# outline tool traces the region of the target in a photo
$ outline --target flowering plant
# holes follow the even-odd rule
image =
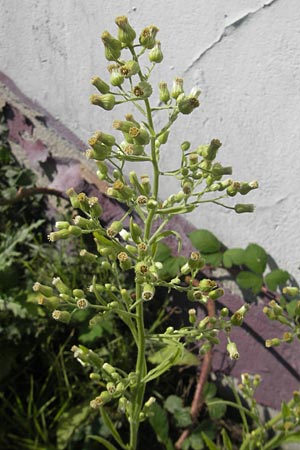
[[[233,359],[239,358],[237,346],[230,338],[231,327],[242,325],[248,306],[244,305],[230,317],[227,307],[198,321],[195,306],[215,301],[223,295],[223,290],[215,281],[205,278],[196,284],[192,282],[205,263],[199,252],[193,251],[181,266],[174,278],[167,280],[161,276],[162,266],[157,253],[160,241],[171,235],[177,240],[179,253],[181,248],[181,237],[177,232],[168,228],[169,221],[176,215],[189,213],[202,204],[209,202],[231,209],[238,213],[253,212],[253,204],[236,203],[233,207],[222,202],[228,198],[247,194],[258,187],[257,182],[238,182],[224,176],[232,174],[232,168],[223,166],[215,161],[222,142],[213,138],[210,143],[194,147],[186,140],[177,147],[182,157],[180,165],[176,170],[163,171],[160,166],[161,149],[167,145],[172,126],[176,120],[194,112],[199,106],[200,90],[196,86],[189,93],[185,92],[182,78],[176,77],[170,90],[166,82],[161,82],[158,87],[159,105],[153,105],[150,100],[153,90],[150,81],[152,70],[164,59],[160,43],[156,38],[159,29],[153,25],[146,27],[136,40],[136,33],[124,15],[116,19],[118,34],[116,39],[106,30],[102,35],[106,60],[110,61],[108,83],[96,75],[91,82],[98,92],[91,96],[91,103],[109,112],[120,104],[133,105],[139,115],[138,120],[131,112],[125,116],[125,120],[114,120],[113,125],[116,135],[97,130],[89,140],[90,147],[86,152],[87,158],[95,161],[99,178],[107,183],[107,196],[126,205],[126,212],[106,228],[100,223],[102,208],[97,197],[89,197],[84,193],[76,193],[71,187],[67,192],[73,208],[77,210],[73,223],[62,221],[56,223],[56,230],[49,234],[50,241],[91,234],[95,243],[95,251],[81,250],[81,256],[100,265],[110,273],[111,282],[103,285],[93,276],[88,290],[68,287],[59,277],[53,278],[53,287],[36,283],[33,289],[41,294],[39,302],[52,310],[52,318],[68,323],[76,310],[88,310],[92,312],[90,327],[97,327],[104,316],[113,315],[127,326],[136,349],[136,360],[132,362],[131,371],[125,373],[124,368],[112,365],[96,352],[81,346],[73,346],[74,355],[81,363],[91,368],[90,378],[99,385],[99,395],[90,401],[91,408],[100,409],[103,420],[109,429],[116,444],[123,449],[133,450],[137,448],[140,423],[150,415],[154,397],[144,399],[146,385],[160,376],[180,361],[189,342],[201,341],[200,354],[204,354],[219,342],[218,333],[226,333],[228,356]],[[193,307],[188,311],[190,324],[179,329],[168,327],[162,333],[146,330],[144,322],[145,302],[159,302],[157,291],[158,287],[176,290],[186,294]],[[128,442],[120,435],[107,409],[108,404],[114,405],[128,418],[129,436]],[[179,183],[178,191],[161,201],[160,189],[162,177],[174,177]],[[149,370],[145,350],[149,344],[153,347],[164,348],[166,357]],[[127,289],[123,286],[120,271],[134,273],[134,289]],[[154,110],[165,114],[165,124],[157,130],[154,125],[153,116]],[[118,448],[103,436],[91,436],[109,450]],[[141,175],[127,168],[132,162],[141,166]],[[150,165],[152,173],[144,173],[144,163]],[[189,274],[187,284],[181,280]]]

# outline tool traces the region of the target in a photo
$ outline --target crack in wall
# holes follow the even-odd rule
[[[253,11],[249,11],[241,17],[235,20],[231,23],[225,26],[222,32],[219,37],[197,56],[195,60],[185,69],[183,73],[185,74],[189,71],[211,50],[221,42],[224,38],[228,36],[246,22],[258,13],[264,9],[271,6],[279,0],[272,0],[268,3],[266,3],[257,9]]]

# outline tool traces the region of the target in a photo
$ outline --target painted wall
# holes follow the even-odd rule
[[[96,73],[105,79],[107,62],[104,58],[100,36],[105,28],[115,34],[114,17],[126,14],[132,24],[139,32],[145,25],[154,24],[160,28],[159,36],[165,59],[152,75],[155,86],[161,79],[170,83],[175,76],[184,76],[187,91],[195,85],[202,88],[201,107],[176,124],[162,160],[164,167],[173,168],[179,161],[178,143],[188,139],[195,147],[216,137],[224,143],[220,156],[221,163],[234,166],[234,178],[238,180],[258,180],[261,188],[244,199],[256,203],[256,212],[252,215],[238,215],[215,206],[205,206],[188,217],[196,226],[210,228],[227,246],[244,246],[251,241],[263,245],[281,267],[289,270],[300,282],[300,197],[298,193],[300,188],[300,13],[299,0],[190,0],[139,1],[123,0],[106,1],[96,0],[0,0],[0,70],[14,81],[23,93],[40,104],[85,142],[95,129],[111,131],[111,121],[121,117],[117,107],[109,114],[89,105],[89,94],[93,91],[88,81]],[[162,186],[162,199],[172,192],[177,186],[169,181]],[[160,126],[164,121],[157,113],[155,123]]]

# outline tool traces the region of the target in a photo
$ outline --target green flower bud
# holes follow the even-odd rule
[[[72,293],[75,298],[79,298],[84,297],[84,291],[81,289],[73,289],[73,292]]]
[[[81,228],[76,226],[70,225],[68,229],[68,230],[71,236],[72,235],[73,235],[77,237],[81,235],[82,234],[82,230]]]
[[[227,307],[225,307],[221,309],[220,313],[221,317],[228,317],[229,311]]]
[[[113,64],[108,66],[108,70],[110,73],[110,82],[112,86],[116,86],[119,87],[123,84],[124,80],[124,76],[120,73],[120,66]]]
[[[210,343],[208,342],[207,342],[203,344],[200,348],[199,352],[201,356],[203,356],[208,353],[211,349],[212,347]]]
[[[172,88],[171,92],[171,96],[176,99],[182,94],[184,93],[183,86],[183,79],[178,77],[174,79]]]
[[[66,239],[69,238],[70,234],[69,230],[63,229],[61,230],[57,230],[59,231],[52,232],[47,236],[49,241],[51,242],[55,242],[62,239]]]
[[[119,253],[118,253],[117,257],[119,261],[121,269],[123,270],[127,270],[131,268],[131,261],[127,253],[125,252],[121,252]]]
[[[217,300],[218,299],[224,295],[224,289],[220,288],[218,288],[213,290],[208,293],[208,297],[213,300]]]
[[[59,230],[66,229],[68,229],[70,225],[69,222],[65,221],[57,221],[55,224],[55,228]]]
[[[112,395],[115,393],[116,389],[115,383],[113,382],[109,382],[106,384],[106,388],[108,392]]]
[[[143,191],[146,195],[149,195],[151,191],[151,187],[150,180],[148,175],[143,175],[139,178],[141,179],[141,184]]]
[[[38,282],[35,282],[33,286],[33,290],[34,292],[38,292],[42,294],[42,295],[46,297],[50,297],[53,295],[53,291],[52,287],[47,286],[42,284]]]
[[[212,172],[213,176],[217,177],[221,177],[224,175],[231,175],[232,173],[232,167],[230,166],[224,167],[219,163],[215,163],[212,168]]]
[[[160,41],[156,41],[155,45],[151,50],[148,55],[150,62],[159,63],[163,60],[163,54],[161,50],[161,45]]]
[[[125,413],[128,405],[129,403],[126,397],[120,397],[118,404],[118,409],[120,412]]]
[[[140,125],[132,121],[127,121],[129,120],[123,121],[115,120],[113,123],[113,128],[114,128],[123,132],[124,133],[129,133],[130,128],[131,128],[135,127],[140,128]]]
[[[169,102],[170,98],[170,93],[167,86],[167,83],[163,82],[160,82],[159,85],[159,97],[160,101],[166,104]]]
[[[91,219],[88,219],[83,217],[79,215],[76,215],[73,220],[75,225],[85,230],[91,230],[95,228],[95,226]]]
[[[132,91],[135,97],[143,98],[147,98],[151,96],[152,92],[152,87],[149,83],[145,81],[142,81],[132,89]]]
[[[96,131],[91,138],[90,137],[89,143],[91,146],[95,146],[98,142],[99,143],[103,144],[109,147],[111,147],[116,144],[115,137],[111,135],[100,131]]]
[[[147,27],[141,32],[139,39],[140,44],[144,47],[148,49],[152,49],[155,45],[156,41],[155,42],[156,35],[159,30],[156,26],[152,25]]]
[[[138,156],[144,154],[144,149],[143,145],[136,144],[132,143],[129,143],[125,141],[124,140],[121,144],[121,147],[125,154],[126,153],[128,155],[133,155]]]
[[[147,263],[143,261],[139,262],[138,262],[135,267],[135,271],[137,275],[146,275],[149,271],[149,267]]]
[[[192,144],[188,141],[184,141],[181,145],[181,148],[183,152],[188,151],[191,145]]]
[[[169,130],[163,133],[159,134],[159,135],[155,141],[156,146],[158,147],[167,143],[168,138],[169,134]]]
[[[137,62],[133,60],[130,60],[125,63],[125,64],[121,66],[119,70],[120,70],[121,75],[125,77],[125,78],[129,78],[138,73],[140,69],[138,62]]]
[[[149,143],[150,141],[150,137],[148,131],[144,128],[139,128],[135,126],[129,129],[129,135],[134,141],[134,143],[145,145]]]
[[[64,323],[69,323],[71,315],[70,314],[70,313],[66,311],[54,310],[52,313],[52,317],[57,321]]]
[[[78,299],[76,304],[78,309],[84,310],[84,309],[88,308],[89,304],[87,300],[85,298],[82,298]]]
[[[77,199],[79,204],[79,208],[84,212],[88,213],[89,211],[89,207],[88,198],[84,192],[82,192],[77,195]]]
[[[101,94],[106,94],[108,93],[110,89],[108,84],[101,79],[100,77],[96,76],[91,79],[91,84],[94,85]]]
[[[197,311],[193,308],[191,309],[189,309],[188,312],[189,317],[189,321],[191,324],[195,324],[197,319],[196,312]]]
[[[54,279],[53,277],[52,283],[58,291],[62,294],[72,295],[72,292],[70,288],[62,281],[60,277],[55,277]]]
[[[121,54],[121,50],[122,46],[120,41],[114,38],[113,37],[108,31],[104,31],[101,37],[103,44],[104,44],[105,54],[106,59],[110,61],[118,60]]]
[[[77,208],[79,207],[79,203],[77,198],[77,194],[73,188],[69,188],[66,192],[66,193],[70,200],[71,204],[73,208]]]
[[[227,350],[229,354],[230,359],[236,360],[239,359],[239,352],[238,352],[236,344],[233,342],[229,341],[227,345]]]
[[[228,195],[232,197],[236,195],[239,191],[240,187],[240,183],[238,182],[232,182],[228,187],[226,191]]]
[[[116,236],[122,229],[123,227],[123,223],[120,221],[113,221],[109,227],[106,232],[108,237],[112,238]]]
[[[93,196],[88,199],[88,201],[90,209],[90,214],[92,218],[99,218],[102,214],[103,210],[99,202],[97,197]]]
[[[150,210],[156,210],[158,207],[158,203],[154,198],[153,200],[152,198],[148,200],[147,205],[147,209]]]
[[[188,195],[192,193],[193,187],[193,183],[190,181],[184,181],[183,185],[182,186],[182,190],[186,196],[187,195]]]
[[[90,96],[90,100],[91,104],[99,106],[106,110],[112,110],[115,105],[115,96],[112,94],[108,94],[110,93],[101,95],[97,94],[93,94]]]
[[[213,139],[210,144],[209,146],[205,146],[201,147],[200,153],[203,158],[209,161],[213,161],[216,157],[218,150],[221,147],[222,143],[217,139]]]
[[[231,324],[235,326],[241,326],[243,322],[245,314],[249,311],[250,308],[248,304],[245,304],[235,312],[230,319]]]
[[[249,183],[242,183],[240,184],[239,193],[243,195],[245,195],[251,191],[251,190],[259,188],[258,187],[258,183],[257,181],[253,181]]]
[[[197,98],[193,97],[187,97],[183,94],[180,94],[177,98],[177,104],[179,111],[183,114],[187,115],[191,113],[195,108],[199,107],[200,104]]]
[[[151,301],[154,296],[155,291],[155,287],[152,285],[147,283],[143,285],[142,295],[142,299],[145,301]]]
[[[39,296],[37,300],[38,305],[43,306],[45,306],[51,310],[55,310],[59,305],[61,303],[61,299],[59,297],[55,296],[48,297],[40,296]]]
[[[254,212],[254,204],[236,204],[234,208],[236,213],[240,214],[241,213],[250,213]]]
[[[128,21],[128,18],[125,16],[120,16],[115,19],[115,22],[118,27],[118,40],[127,45],[131,45],[133,42],[136,36],[136,32],[135,31],[131,26]]]
[[[225,190],[226,189],[233,184],[233,180],[231,179],[227,179],[219,183],[218,184],[218,190],[221,191]]]
[[[281,344],[281,340],[278,338],[272,338],[274,339],[269,339],[265,341],[265,345],[268,349],[270,347],[279,346]]]
[[[138,205],[140,206],[144,206],[146,205],[148,201],[148,197],[144,195],[139,195],[136,200]]]
[[[86,158],[89,159],[93,159],[96,161],[102,161],[106,159],[110,156],[111,152],[111,149],[108,147],[102,144],[98,144],[95,150],[94,148],[91,149],[87,149],[86,152]]]
[[[287,286],[289,287],[284,287],[282,292],[283,292],[284,295],[288,295],[292,297],[296,297],[299,293],[299,289],[297,287],[293,287]]]
[[[208,293],[213,290],[217,288],[217,285],[215,281],[208,279],[203,279],[199,281],[199,285],[198,286],[200,290],[201,291],[207,293]]]
[[[142,230],[140,226],[136,223],[135,223],[133,218],[131,217],[130,216],[129,229],[132,239],[135,243],[139,243],[141,239],[142,234]]]
[[[188,265],[191,270],[199,270],[203,267],[205,263],[203,259],[202,259],[200,254],[201,253],[193,251],[195,252],[191,252],[190,256],[188,260]]]

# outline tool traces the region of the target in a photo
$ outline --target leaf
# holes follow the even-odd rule
[[[163,262],[168,258],[171,256],[171,250],[166,244],[159,242],[157,245],[155,255],[155,261]]]
[[[64,450],[67,446],[72,436],[78,427],[83,424],[83,423],[87,418],[91,410],[89,406],[77,405],[76,407],[72,408],[67,412],[62,415],[59,421],[56,433],[57,439],[57,450]]]
[[[194,450],[200,450],[204,449],[204,443],[200,431],[196,432],[192,432],[188,438],[184,441],[182,446],[182,450],[188,450],[191,448]]]
[[[286,442],[284,443],[300,442],[300,431],[293,433],[285,437],[282,442],[282,443]]]
[[[205,263],[210,265],[214,267],[216,267],[220,266],[222,262],[223,254],[220,252],[215,252],[217,253],[207,254],[203,255],[204,259],[205,259]]]
[[[297,306],[298,300],[297,299],[293,300],[288,303],[287,302],[286,309],[288,313],[291,317],[294,317],[295,313],[295,310]]]
[[[223,255],[223,263],[226,268],[230,268],[234,265],[240,266],[240,265],[244,264],[244,256],[245,250],[244,250],[240,248],[233,248],[225,251]]]
[[[240,287],[244,289],[251,289],[254,294],[257,294],[261,289],[263,283],[263,279],[262,276],[253,273],[248,271],[241,271],[238,275],[236,280]]]
[[[204,386],[203,393],[203,397],[204,397],[206,401],[215,397],[217,390],[216,386],[214,383],[206,382]]]
[[[167,414],[165,410],[156,402],[152,404],[150,408],[150,412],[149,421],[152,427],[156,434],[158,441],[164,444],[168,441],[169,426]]]
[[[89,345],[93,343],[96,339],[102,337],[103,335],[103,329],[102,327],[98,325],[93,327],[87,331],[79,335],[79,342],[85,345]]]
[[[209,231],[204,229],[199,229],[201,230],[195,230],[188,234],[188,236],[192,243],[195,248],[201,252],[205,254],[209,254],[219,252],[221,248],[221,242],[217,239],[215,235]]]
[[[176,422],[176,425],[181,428],[185,428],[191,425],[192,425],[192,421],[190,413],[190,408],[186,407],[184,407],[174,412],[174,418]]]
[[[228,435],[225,428],[222,428],[221,433],[223,441],[223,444],[225,448],[225,450],[231,450],[233,449],[231,440]]]
[[[209,415],[212,420],[217,420],[221,418],[225,415],[227,407],[226,408],[226,404],[222,403],[221,404],[221,400],[216,397],[215,396],[214,400],[218,400],[220,401],[220,403],[211,403],[211,405],[208,401],[207,403]]]
[[[276,269],[268,273],[265,277],[265,281],[267,285],[270,290],[275,291],[279,285],[283,285],[289,280],[290,276],[288,272],[280,269]]]
[[[183,407],[183,403],[181,398],[175,395],[171,395],[169,396],[168,396],[164,403],[164,408],[169,412],[172,414],[179,410]]]
[[[117,449],[114,445],[104,438],[100,436],[94,435],[88,435],[87,438],[90,439],[91,439],[99,443],[104,445],[104,447],[108,450],[117,450]]]
[[[263,274],[266,268],[267,260],[267,254],[263,248],[256,244],[249,244],[245,250],[244,259],[244,264],[252,271],[257,274]]]
[[[166,346],[149,357],[149,361],[154,364],[157,363],[157,366],[150,370],[147,374],[142,381],[144,382],[148,382],[158,377],[168,370],[174,365],[179,364],[183,354],[184,347],[182,343],[176,342],[170,342]]]
[[[186,258],[182,256],[177,256],[179,257],[170,257],[163,261],[163,267],[164,268],[160,269],[159,273],[162,278],[174,278],[180,271],[180,267],[181,267],[185,264],[186,260]]]
[[[210,450],[219,450],[218,448],[210,438],[203,432],[201,434],[203,439],[205,443],[209,449]]]

